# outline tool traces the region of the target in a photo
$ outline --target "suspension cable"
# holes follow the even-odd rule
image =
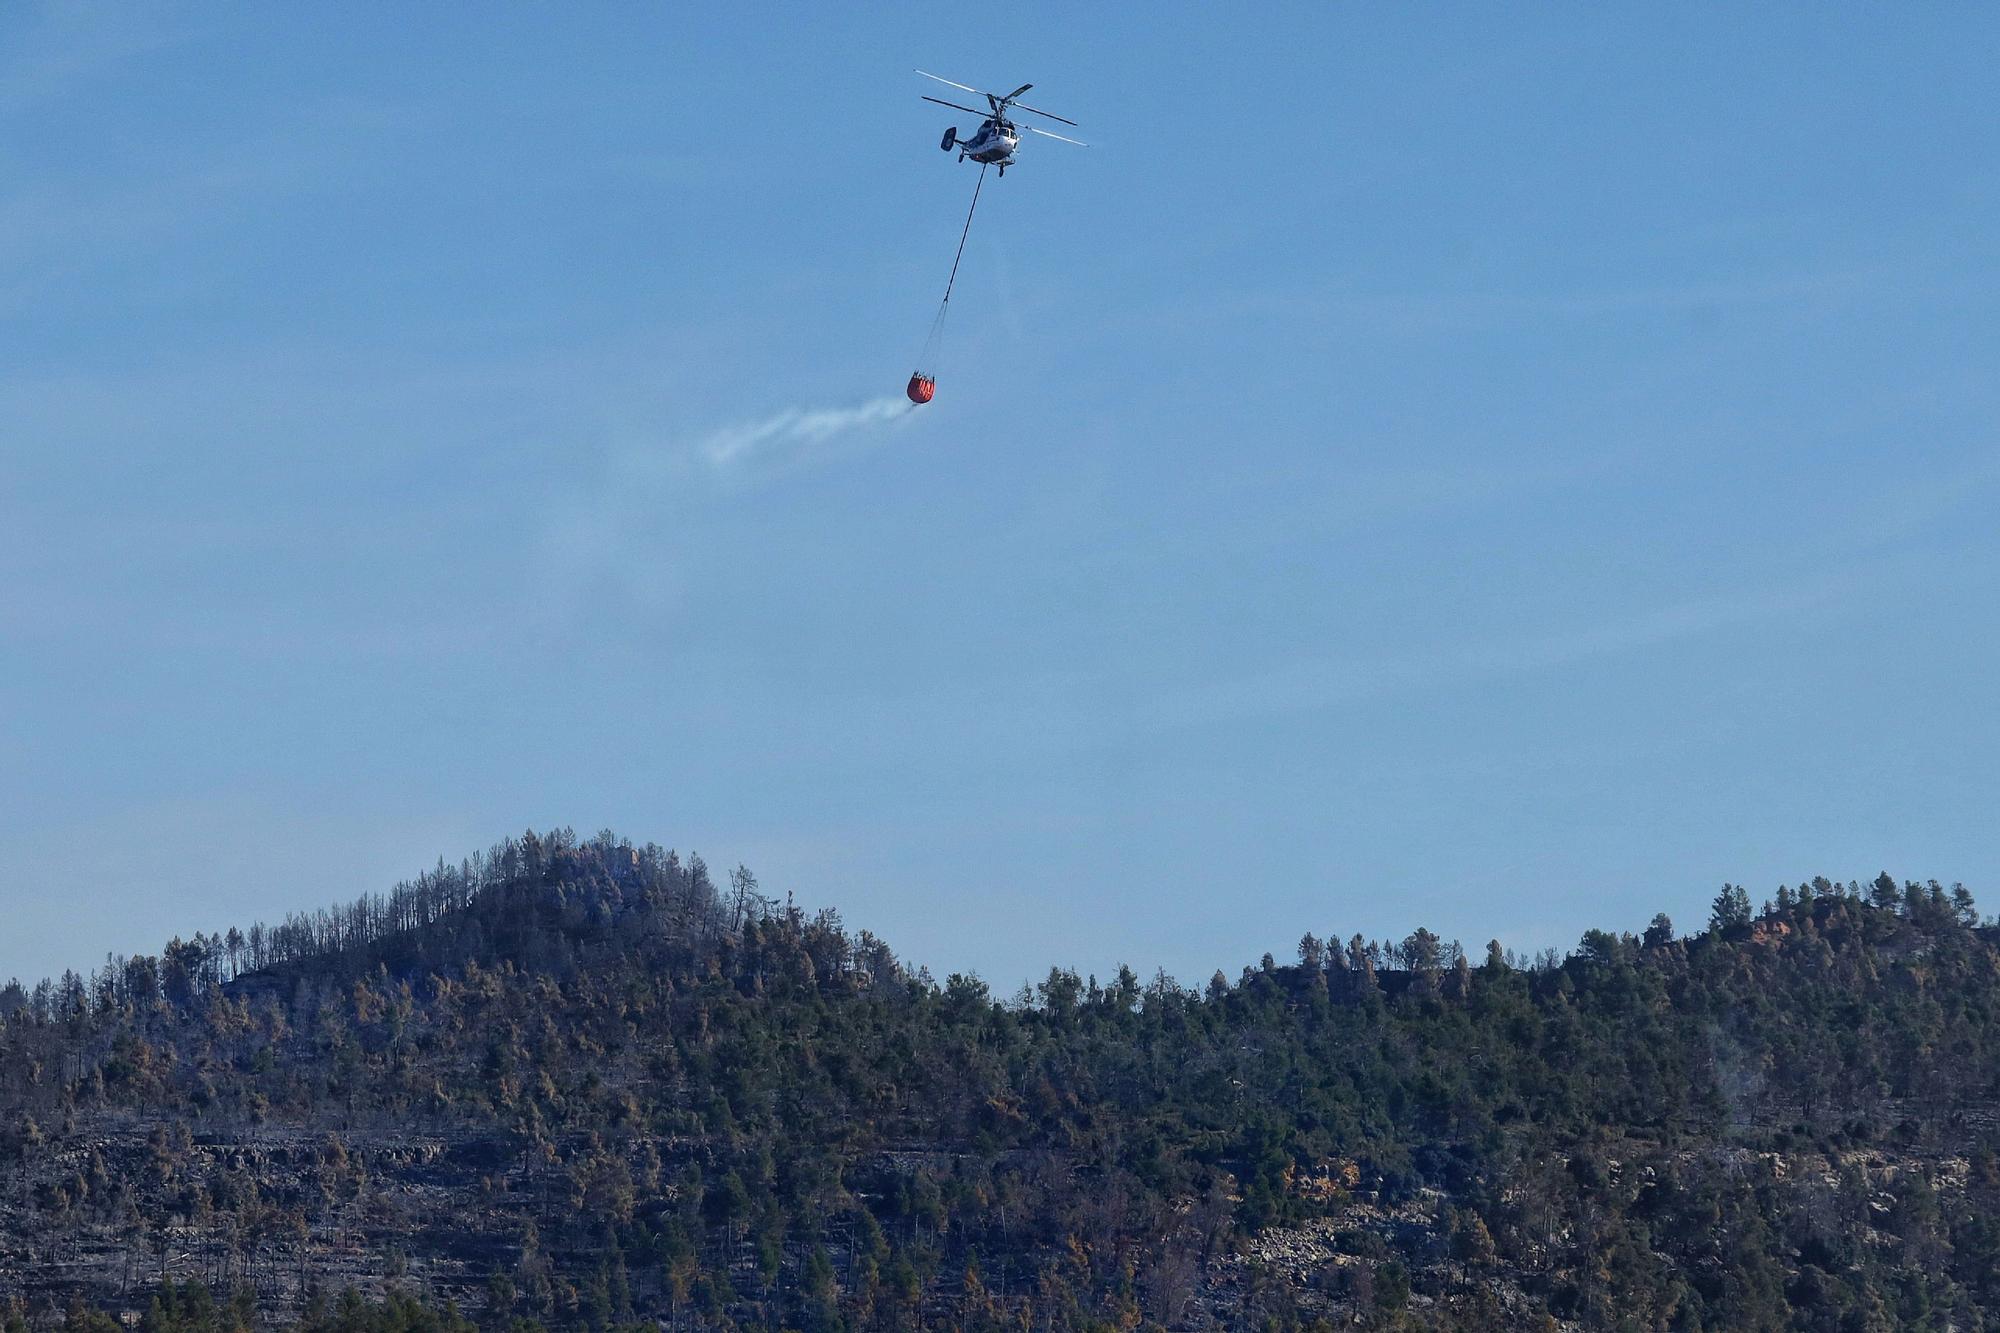
[[[942,302],[941,308],[948,305],[972,220],[983,185],[984,178],[988,169],[988,164],[981,164],[981,170],[967,215]]]

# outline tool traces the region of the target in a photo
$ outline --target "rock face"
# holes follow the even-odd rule
[[[79,1292],[108,1307],[122,1306],[164,1280],[200,1280],[218,1291],[248,1285],[273,1309],[293,1308],[307,1284],[378,1290],[389,1280],[414,1281],[439,1293],[472,1290],[494,1266],[518,1256],[510,1234],[489,1234],[482,1222],[500,1216],[481,1204],[482,1178],[475,1167],[453,1161],[455,1147],[483,1156],[486,1140],[388,1133],[353,1136],[265,1126],[242,1134],[190,1133],[185,1122],[123,1118],[68,1134],[54,1133],[22,1168],[0,1209],[0,1297],[59,1308]]]
[[[492,1273],[592,1270],[597,1261],[595,1221],[574,1214],[576,1172],[527,1161],[520,1140],[483,1135],[258,1128],[240,1135],[190,1134],[182,1122],[123,1117],[48,1137],[13,1176],[0,1210],[0,1303],[59,1310],[80,1294],[105,1308],[126,1308],[164,1280],[202,1282],[219,1291],[247,1286],[274,1317],[297,1312],[308,1289],[419,1290],[477,1312],[488,1308]],[[1467,1248],[1477,1215],[1434,1188],[1391,1204],[1354,1179],[1329,1196],[1303,1181],[1324,1216],[1241,1234],[1178,1274],[1158,1264],[1138,1270],[1176,1327],[1233,1327],[1275,1285],[1303,1320],[1364,1321],[1381,1306],[1385,1283],[1406,1285],[1395,1307],[1422,1319],[1500,1318],[1526,1328],[1547,1309],[1548,1272],[1538,1263],[1572,1240],[1568,1218],[1527,1264],[1502,1262],[1488,1239]],[[1888,1262],[1899,1262],[1906,1243],[1894,1228],[1905,1187],[1916,1181],[1950,1207],[1973,1187],[1967,1158],[1859,1150],[1831,1155],[1735,1149],[1713,1156],[1677,1153],[1670,1170],[1716,1169],[1770,1187],[1804,1188],[1825,1200],[1860,1181],[1870,1221],[1863,1242]],[[949,1179],[961,1153],[905,1148],[878,1153],[873,1163],[884,1179]],[[725,1261],[731,1273],[754,1287],[761,1265],[747,1239]],[[1609,1159],[1605,1174],[1651,1190],[1659,1170]],[[634,1200],[635,1216],[661,1215],[677,1207],[679,1187],[666,1184],[659,1195]],[[554,1163],[587,1159],[592,1145],[580,1140],[551,1145]],[[663,1159],[690,1145],[657,1139],[647,1145]],[[1190,1199],[1180,1206],[1183,1236],[1196,1235]],[[1039,1170],[1085,1171],[1085,1164],[1043,1162]],[[1589,1327],[1589,1323],[1556,1318],[1554,1327]],[[108,1210],[92,1201],[103,1196],[122,1201]]]

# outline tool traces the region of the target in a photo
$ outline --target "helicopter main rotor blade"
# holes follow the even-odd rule
[[[1011,93],[999,100],[1007,103],[1011,103],[1022,94],[1034,87],[1031,83],[1022,85]]]
[[[1013,103],[1013,109],[1025,111],[1076,127],[1076,122],[1067,118],[1018,103]]]
[[[984,118],[990,117],[990,113],[925,95],[920,95],[921,100],[924,100],[956,109]]]
[[[1088,147],[1089,145],[1082,141],[1046,131],[1040,130],[1032,126],[1020,126],[1030,132],[1078,146]]]
[[[962,90],[979,94],[983,94],[984,90],[982,90],[934,75],[919,69],[913,71],[936,81]]]

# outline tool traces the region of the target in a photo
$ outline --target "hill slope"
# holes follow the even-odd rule
[[[96,976],[0,991],[0,1301],[27,1315],[89,1303],[140,1310],[162,1278],[231,1291],[277,1317],[307,1307],[315,1289],[396,1287],[459,1304],[483,1323],[600,1329],[641,1319],[700,1328],[1305,1327],[1321,1321],[1429,1328],[1974,1328],[2000,1321],[2000,957],[1964,896],[1933,886],[1804,886],[1759,913],[1726,889],[1709,933],[1677,940],[1662,917],[1642,938],[1591,931],[1573,956],[1524,968],[1493,947],[1478,965],[1421,929],[1395,945],[1302,941],[1297,965],[1263,964],[1194,992],[1124,971],[1107,984],[1053,971],[1028,1004],[998,1004],[975,979],[909,972],[876,937],[765,900],[746,871],[718,889],[698,859],[563,832],[524,838],[348,907],[108,963]]]

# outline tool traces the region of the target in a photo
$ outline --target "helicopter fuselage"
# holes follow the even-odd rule
[[[989,92],[918,70],[925,77],[986,99],[991,113],[983,113],[973,106],[924,94],[922,100],[984,118],[974,134],[961,141],[956,125],[946,128],[939,147],[948,152],[957,147],[961,162],[969,158],[981,164],[999,166],[1001,176],[1014,161],[1023,130],[1010,119],[1010,111],[1017,110],[1069,125],[1076,124],[1066,118],[1019,102],[1020,97],[1032,89],[1033,85],[1025,83],[1007,95]],[[1082,141],[1029,125],[1026,129],[1037,134],[1085,147]]]
[[[972,137],[957,144],[960,150],[960,160],[968,159],[984,164],[1006,166],[1012,164],[1020,139],[1019,130],[1003,121],[987,120]]]

